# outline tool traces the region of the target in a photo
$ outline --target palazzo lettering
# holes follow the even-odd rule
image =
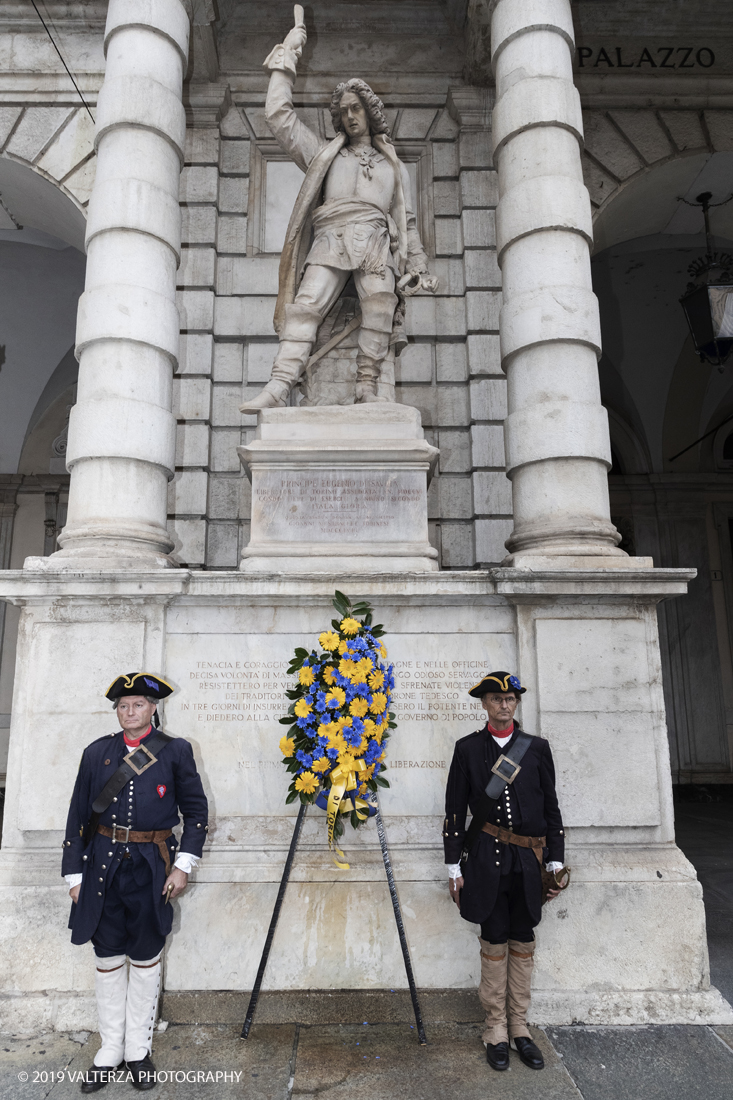
[[[681,46],[644,46],[640,48],[627,45],[623,46],[579,46],[576,50],[577,68],[582,69],[596,68],[605,69],[674,69],[678,70],[699,68],[708,69],[714,66],[716,59],[714,51],[709,47]]]

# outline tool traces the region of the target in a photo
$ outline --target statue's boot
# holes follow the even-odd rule
[[[305,370],[322,318],[318,311],[296,302],[285,306],[285,318],[280,334],[280,343],[272,370],[271,379],[259,394],[244,401],[239,412],[252,413],[267,408],[281,407],[285,405],[290,392],[297,383]]]
[[[358,336],[359,352],[357,356],[357,370],[355,396],[355,403],[366,403],[387,402],[387,398],[378,396],[377,387],[381,372],[381,365],[389,349],[389,341],[392,330],[395,310],[398,303],[397,295],[387,292],[380,292],[361,299],[362,321]]]
[[[535,942],[525,943],[509,939],[508,946],[507,1006],[509,1037],[512,1045],[516,1048],[523,1063],[532,1069],[541,1070],[544,1066],[544,1061],[541,1053],[532,1039],[527,1026],[527,1017],[531,996],[531,979],[534,963]]]

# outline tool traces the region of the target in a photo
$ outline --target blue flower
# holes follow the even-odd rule
[[[349,687],[345,688],[345,692],[346,702],[351,702],[359,693],[359,691],[355,685],[349,683]]]
[[[372,739],[369,743],[366,751],[364,755],[364,759],[367,764],[373,763],[381,753],[381,746],[376,740]]]
[[[369,693],[369,688],[365,681],[356,685],[355,686],[357,693],[366,697]]]
[[[317,746],[322,750],[327,748],[328,742],[328,738],[321,736],[317,738]]]
[[[318,691],[316,697],[316,702],[315,704],[317,712],[322,713],[326,708],[326,693],[322,691]]]
[[[298,727],[303,730],[307,730],[311,729],[313,724],[313,720],[312,716],[307,716],[303,717],[299,717],[296,721]]]
[[[360,652],[364,652],[368,647],[367,643],[364,639],[359,637],[352,640],[351,645],[352,649],[354,649]]]
[[[296,753],[296,757],[306,770],[312,765],[313,759],[312,755],[306,753],[302,750],[298,750]]]
[[[521,684],[519,680],[516,676],[509,676],[509,683],[513,688],[517,689],[521,689]]]
[[[326,755],[330,760],[335,761],[338,756],[338,749],[334,747],[326,750]]]
[[[350,727],[346,726],[343,731],[344,738],[348,744],[354,747],[358,746],[360,743],[362,738],[360,733],[355,730],[353,726]]]
[[[364,730],[364,723],[362,719],[358,717],[352,717],[352,724],[351,728],[357,732],[360,737],[363,736]]]
[[[333,698],[329,701],[328,706],[332,709],[340,709],[340,704],[338,699]]]
[[[310,665],[310,658],[306,657],[303,661],[303,667],[306,667]]]

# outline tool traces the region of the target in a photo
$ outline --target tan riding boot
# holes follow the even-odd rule
[[[536,942],[524,943],[510,939],[508,943],[507,998],[508,1026],[510,1040],[517,1050],[523,1063],[533,1069],[543,1069],[544,1063],[541,1053],[532,1040],[527,1025],[527,1019],[531,998],[531,980],[534,964],[534,954]]]
[[[494,1045],[508,1042],[506,1005],[507,991],[507,944],[492,944],[479,938],[481,953],[481,979],[478,991],[480,1002],[486,1014],[482,1039],[484,1043]]]

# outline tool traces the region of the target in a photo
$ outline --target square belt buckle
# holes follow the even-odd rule
[[[129,839],[130,827],[123,826],[115,824],[112,825],[112,843],[128,843]],[[126,831],[126,836],[123,840],[116,835],[117,831]]]
[[[512,783],[521,769],[521,765],[516,763],[506,756],[502,754],[491,768],[491,772],[495,774],[507,783]],[[513,770],[511,775],[505,774],[501,769],[502,764],[506,764]]]
[[[127,763],[138,776],[144,773],[150,767],[157,762],[157,758],[149,751],[147,747],[141,744],[138,748],[134,749],[123,758],[124,762]],[[140,769],[132,759],[133,755],[140,751],[144,752],[149,759]]]

